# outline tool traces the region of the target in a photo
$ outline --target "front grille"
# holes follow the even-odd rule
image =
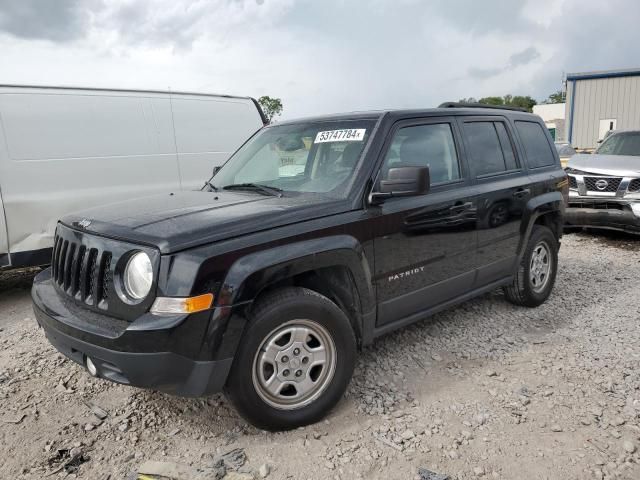
[[[586,208],[602,210],[624,210],[625,208],[624,204],[615,202],[606,202],[595,200],[579,200],[575,201],[571,201],[567,204],[569,208]]]
[[[628,189],[629,192],[636,192],[640,191],[640,178],[636,179],[635,179],[630,182]]]
[[[569,180],[569,187],[572,189],[578,189],[576,177],[570,175],[568,176]]]
[[[596,192],[601,192],[616,193],[622,180],[621,177],[584,177],[584,180],[587,191]]]
[[[159,251],[151,247],[125,241],[106,238],[83,230],[75,229],[59,223],[56,230],[51,267],[51,279],[59,295],[66,301],[73,303],[82,311],[92,312],[98,315],[105,315],[113,319],[128,321],[134,321],[149,310],[155,298],[154,291],[156,284],[152,285],[152,293],[138,303],[130,303],[115,278],[120,275],[132,253],[141,251],[147,254],[151,260],[154,271],[154,278],[157,278],[160,260]]]
[[[111,286],[111,262],[112,254],[108,251],[103,251],[96,248],[88,248],[79,241],[65,239],[57,235],[54,242],[52,265],[52,277],[60,290],[77,300],[89,305],[104,309],[108,308],[108,302]]]

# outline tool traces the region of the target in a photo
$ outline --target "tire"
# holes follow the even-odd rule
[[[306,288],[292,287],[275,291],[258,300],[248,317],[248,327],[236,354],[225,389],[226,394],[242,417],[258,428],[271,431],[292,429],[319,421],[339,402],[351,379],[355,365],[357,352],[356,339],[348,318],[340,308],[326,297]]]
[[[541,225],[534,225],[521,262],[514,278],[512,285],[503,288],[507,300],[516,305],[531,307],[536,307],[546,301],[552,290],[556,280],[559,247],[557,239],[549,228]],[[547,263],[541,260],[542,249],[546,249]],[[544,265],[549,266],[545,277],[540,273],[548,267]]]

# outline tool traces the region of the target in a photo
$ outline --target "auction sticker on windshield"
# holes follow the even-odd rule
[[[363,141],[366,129],[343,129],[339,130],[323,131],[317,133],[314,143],[339,142],[346,141]]]

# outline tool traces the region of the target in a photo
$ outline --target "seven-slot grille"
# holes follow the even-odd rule
[[[107,251],[101,251],[96,248],[89,248],[81,243],[65,239],[60,236],[55,237],[52,262],[52,278],[59,288],[74,299],[102,309],[106,309],[110,291],[112,287],[111,268],[112,253]]]
[[[585,176],[584,181],[587,191],[598,192],[604,192],[615,193],[618,189],[622,180],[622,177],[589,177]]]

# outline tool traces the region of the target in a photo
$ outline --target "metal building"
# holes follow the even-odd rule
[[[622,129],[640,129],[640,68],[638,69],[603,71],[580,73],[569,73],[566,77],[567,90],[566,117],[567,141],[576,148],[593,149],[609,130]]]

